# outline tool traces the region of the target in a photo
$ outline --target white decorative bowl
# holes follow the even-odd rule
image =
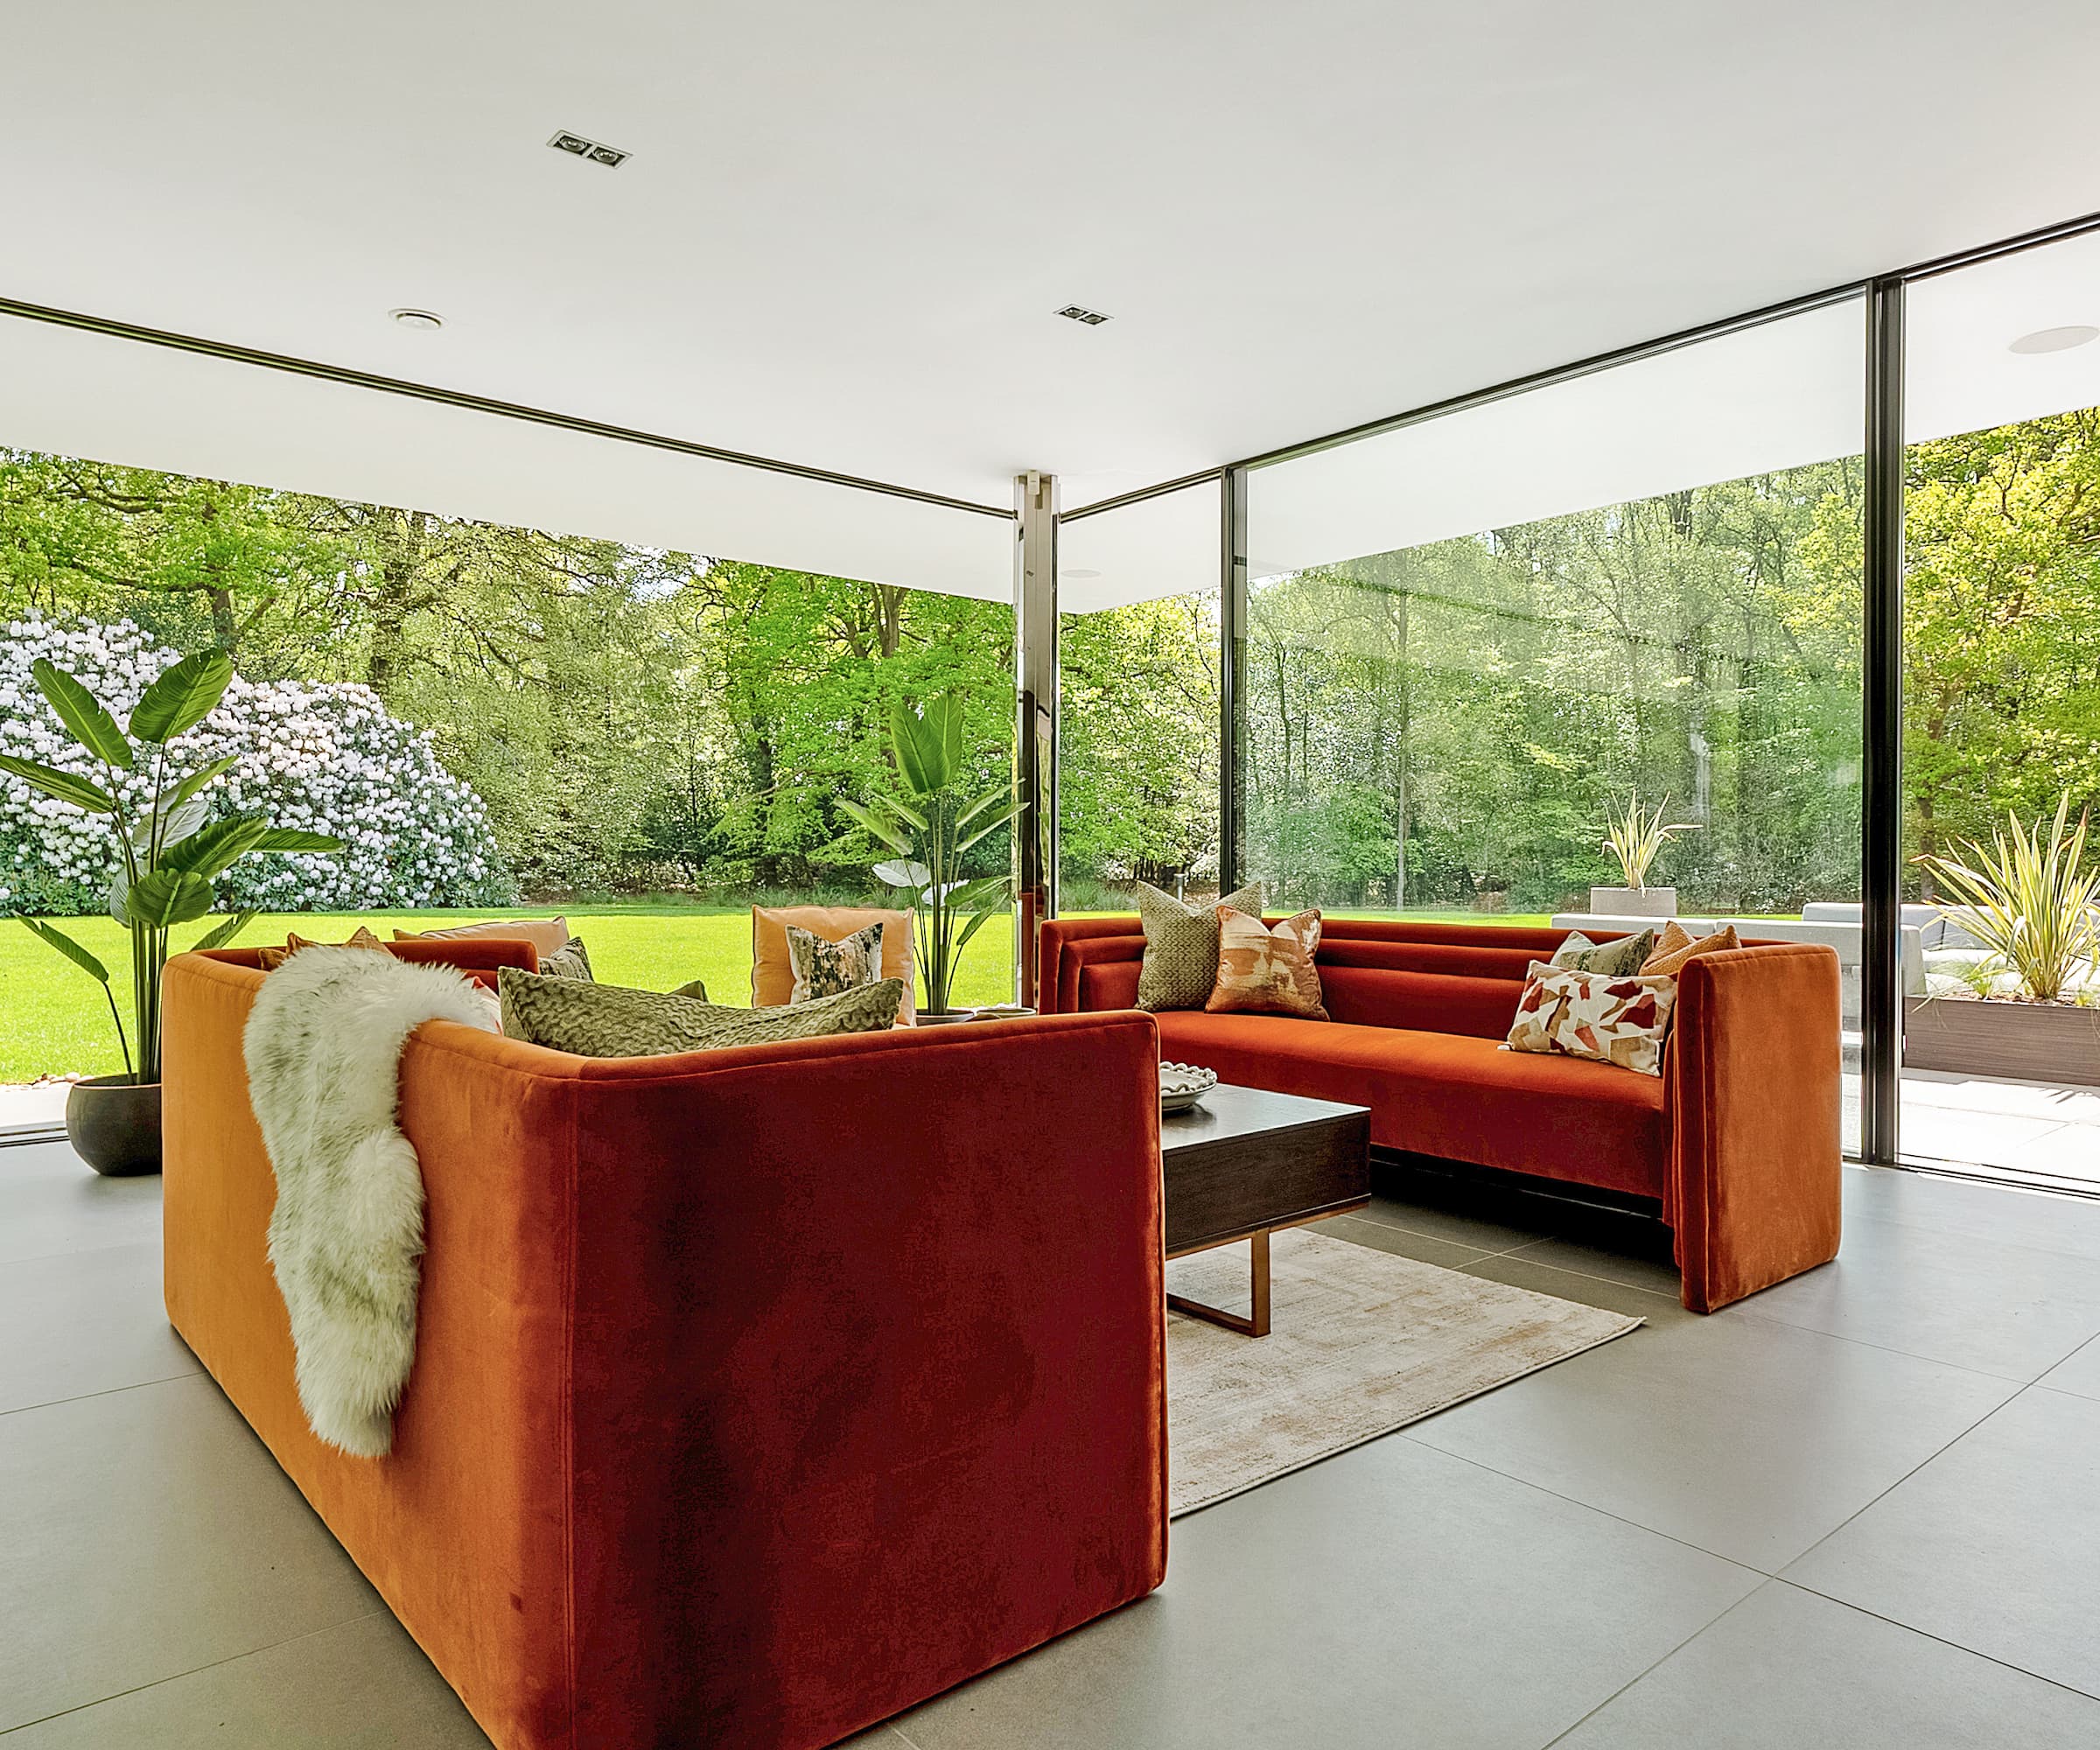
[[[1196,1104],[1217,1084],[1218,1077],[1214,1071],[1197,1066],[1163,1061],[1159,1065],[1161,1110],[1163,1115],[1185,1111]]]

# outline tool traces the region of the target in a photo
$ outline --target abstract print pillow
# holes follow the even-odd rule
[[[1653,1077],[1661,1075],[1663,1047],[1676,998],[1675,977],[1605,974],[1533,962],[1506,1043],[1512,1051],[1564,1054],[1600,1061]]]
[[[1217,907],[1221,944],[1214,986],[1205,1006],[1211,1012],[1270,1012],[1326,1020],[1315,957],[1321,934],[1321,914],[1316,909],[1301,913],[1269,929],[1261,920],[1222,903]]]
[[[786,931],[793,976],[789,1004],[798,1004],[840,994],[881,979],[886,924],[878,921],[836,942],[796,926],[788,926]]]

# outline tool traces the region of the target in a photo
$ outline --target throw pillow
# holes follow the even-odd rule
[[[493,938],[529,941],[542,961],[558,953],[570,937],[564,915],[544,920],[522,919],[496,920],[420,933],[395,930],[395,940],[436,939]]]
[[[1210,1012],[1272,1012],[1323,1020],[1329,1018],[1322,1003],[1320,978],[1314,959],[1321,935],[1321,914],[1316,908],[1297,914],[1270,929],[1261,920],[1222,903],[1216,907],[1220,928],[1220,951],[1214,986],[1205,1005]]]
[[[754,1011],[713,1004],[682,994],[654,992],[527,973],[506,966],[499,976],[503,1032],[506,1036],[591,1058],[652,1056],[889,1029],[894,1026],[904,993],[900,980],[888,979],[800,1005]]]
[[[367,928],[360,925],[350,939],[341,943],[320,943],[289,933],[284,947],[264,946],[257,949],[260,969],[266,973],[277,970],[291,954],[305,948],[320,947],[340,947],[386,952],[385,943]]]
[[[676,988],[670,994],[704,1003],[710,1001],[704,980],[695,979]]]
[[[1594,943],[1579,932],[1572,932],[1552,954],[1550,963],[1555,967],[1601,972],[1615,976],[1638,973],[1656,946],[1656,932],[1651,928],[1602,944]]]
[[[777,1007],[793,1001],[794,970],[787,942],[787,928],[792,924],[830,942],[836,942],[877,922],[886,925],[880,976],[901,980],[906,991],[901,1018],[908,1024],[916,1017],[913,987],[916,977],[913,915],[910,911],[855,907],[800,906],[774,908],[752,907],[752,1007]]]
[[[1653,1077],[1661,1075],[1663,1046],[1676,1001],[1676,982],[1670,976],[1614,976],[1534,962],[1507,1040],[1508,1048],[1518,1052],[1564,1054],[1605,1062]]]
[[[544,975],[592,982],[594,977],[584,941],[579,937],[571,937],[559,951],[540,958],[539,970]]]
[[[786,933],[794,978],[789,1000],[791,1004],[842,993],[857,987],[878,982],[881,975],[886,923],[876,922],[836,942],[794,925],[788,926]]]
[[[1195,908],[1142,881],[1137,885],[1136,899],[1145,941],[1136,1001],[1138,1008],[1151,1012],[1204,1007],[1216,984],[1220,955],[1219,913],[1224,906],[1258,917],[1263,905],[1259,886],[1242,888],[1213,903]]]
[[[1639,970],[1643,976],[1675,976],[1689,960],[1709,954],[1739,949],[1741,944],[1732,924],[1696,941],[1673,920],[1666,925],[1660,942]]]

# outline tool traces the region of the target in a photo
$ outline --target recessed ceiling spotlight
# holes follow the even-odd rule
[[[2100,327],[2085,325],[2072,325],[2045,329],[2026,334],[2010,342],[2009,350],[2017,354],[2043,354],[2067,350],[2087,344],[2100,337]]]
[[[1090,326],[1098,326],[1112,319],[1107,314],[1074,304],[1067,306],[1055,312],[1059,316]]]
[[[609,168],[618,168],[631,154],[563,130],[551,136],[546,144],[551,148]]]
[[[1064,568],[1061,574],[1067,578],[1074,579],[1096,579],[1102,574],[1098,570],[1078,568]]]
[[[444,326],[443,318],[434,312],[426,310],[403,307],[392,310],[389,313],[393,320],[402,326],[421,331],[437,330]]]

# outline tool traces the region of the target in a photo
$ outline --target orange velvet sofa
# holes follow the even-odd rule
[[[416,1355],[386,1459],[349,1458],[311,1433],[297,1398],[289,1321],[264,1251],[275,1183],[248,1097],[241,1034],[262,977],[250,952],[178,956],[166,970],[164,1063],[165,1299],[175,1327],[497,1745],[514,1750],[625,1750],[695,1745],[806,1750],[835,1741],[1155,1588],[1166,1559],[1162,1234],[1154,1022],[1141,1014],[1076,1015],[633,1060],[586,1060],[441,1021],[418,1029],[400,1062],[400,1124],[418,1152],[428,1199]],[[479,972],[530,956],[522,943],[452,943],[442,954]]]
[[[1685,1306],[1708,1312],[1835,1257],[1840,1239],[1841,1069],[1838,956],[1827,947],[1764,943],[1694,959],[1684,968],[1663,1075],[1654,1078],[1587,1060],[1502,1051],[1531,960],[1546,960],[1568,934],[1560,930],[1326,919],[1317,959],[1329,1020],[1185,1011],[1158,1013],[1163,1057],[1211,1068],[1226,1082],[1369,1106],[1374,1145],[1652,1198],[1672,1231]],[[1039,995],[1045,1012],[1097,1013],[1132,1004],[1144,941],[1135,916],[1049,920],[1041,925]]]

